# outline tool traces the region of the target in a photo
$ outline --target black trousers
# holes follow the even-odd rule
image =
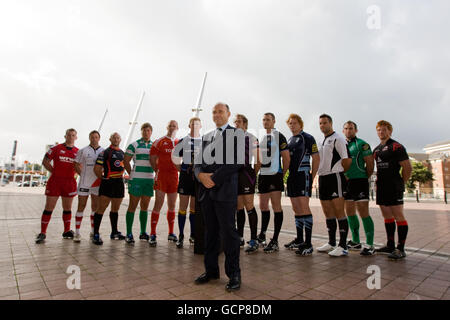
[[[201,209],[204,216],[205,224],[205,255],[204,257],[205,269],[207,273],[215,274],[219,273],[218,257],[220,252],[221,242],[222,237],[223,250],[225,255],[225,273],[229,278],[236,277],[240,277],[239,257],[240,253],[240,238],[236,229],[235,213],[237,205],[235,201],[230,202],[212,201],[207,194],[204,200],[200,202]]]

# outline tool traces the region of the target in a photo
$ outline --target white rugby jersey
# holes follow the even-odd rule
[[[93,170],[98,156],[104,149],[100,146],[96,149],[89,145],[79,150],[75,159],[75,162],[81,164],[81,172],[78,184],[82,187],[89,188],[93,185],[97,178]]]
[[[321,176],[327,175],[335,173],[344,172],[344,169],[342,165],[341,160],[346,158],[350,158],[347,146],[347,142],[344,137],[340,135],[335,132],[325,137],[322,143],[319,147],[320,163],[318,171],[318,175]]]

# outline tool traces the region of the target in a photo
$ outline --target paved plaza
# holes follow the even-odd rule
[[[253,299],[257,300],[354,299],[410,299],[414,300],[433,299],[450,299],[450,206],[442,203],[422,203],[406,202],[405,207],[409,230],[406,246],[407,259],[397,262],[389,261],[386,256],[361,257],[358,252],[350,252],[349,257],[333,258],[315,251],[311,257],[300,257],[281,246],[295,237],[294,219],[288,198],[283,198],[284,220],[283,229],[280,235],[280,251],[272,254],[264,254],[262,250],[249,256],[241,250],[242,289],[229,294],[224,288],[228,280],[223,269],[223,253],[220,257],[221,279],[200,286],[194,284],[194,279],[203,272],[203,256],[194,254],[186,240],[184,249],[177,249],[174,243],[167,243],[167,223],[164,206],[158,224],[158,244],[156,248],[149,247],[148,243],[136,241],[135,246],[128,246],[122,241],[109,240],[110,226],[107,210],[100,231],[105,245],[98,247],[89,242],[90,223],[89,218],[90,210],[86,210],[81,229],[83,240],[78,244],[61,238],[62,228],[62,210],[59,202],[50,222],[45,243],[37,246],[33,240],[40,230],[40,219],[45,200],[43,188],[30,188],[26,191],[5,187],[0,189],[0,300],[35,299],[133,299],[156,300],[183,299],[230,300]],[[314,218],[313,245],[316,249],[327,240],[325,221],[318,200],[310,199]],[[383,221],[380,211],[372,201],[369,208],[375,224],[375,244],[383,244],[386,238]],[[81,289],[69,289],[66,283],[69,276],[66,269],[72,265],[78,266],[81,271]],[[381,271],[381,289],[368,289],[367,280],[371,274],[367,273],[367,267],[377,265]],[[125,233],[125,215],[128,201],[126,197],[119,212],[119,230]],[[139,218],[134,221],[134,236],[139,234]],[[72,230],[75,228],[74,217],[77,199],[73,206]],[[248,222],[246,222],[245,237],[249,238]],[[273,220],[269,226],[268,237],[272,234]],[[362,242],[365,234],[361,225],[360,231]],[[188,222],[185,229],[188,235],[189,229]]]

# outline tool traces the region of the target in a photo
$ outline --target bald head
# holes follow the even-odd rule
[[[219,102],[213,108],[213,120],[216,125],[216,127],[221,127],[228,123],[229,118],[231,114],[229,106],[225,103]]]
[[[121,137],[119,133],[117,132],[115,132],[111,134],[110,139],[111,145],[113,145],[115,147],[119,147],[121,141]]]

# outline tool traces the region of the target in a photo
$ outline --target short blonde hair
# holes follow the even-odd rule
[[[393,131],[393,127],[392,127],[391,123],[385,120],[382,120],[378,121],[378,122],[376,126],[377,129],[382,126],[386,126],[388,130],[392,132]]]
[[[303,130],[303,128],[304,124],[302,118],[297,114],[292,114],[294,113],[290,114],[287,120],[286,121],[287,125],[291,119],[293,119],[297,120]]]
[[[241,118],[244,124],[246,130],[248,127],[248,120],[246,116],[242,114],[236,114],[235,117],[236,119]]]

